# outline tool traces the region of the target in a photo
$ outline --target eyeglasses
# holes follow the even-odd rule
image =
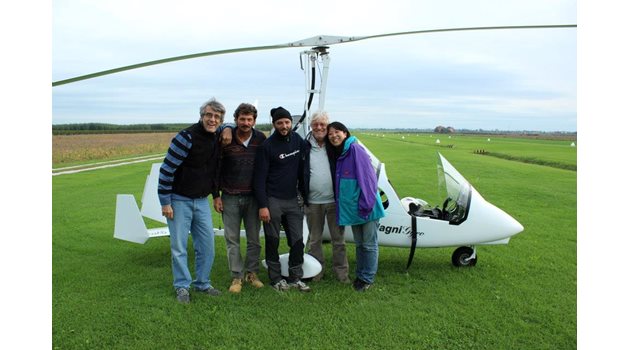
[[[213,113],[207,112],[202,115],[203,117],[208,119],[212,118],[217,119],[221,119],[222,115],[223,114],[217,113]]]

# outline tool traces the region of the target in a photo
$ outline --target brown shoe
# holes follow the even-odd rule
[[[240,293],[242,288],[242,280],[239,278],[234,278],[229,288],[229,292],[236,294]]]
[[[245,280],[249,283],[254,287],[256,288],[260,288],[264,287],[264,285],[259,279],[256,274],[257,273],[252,272],[248,272],[246,275],[246,276]]]

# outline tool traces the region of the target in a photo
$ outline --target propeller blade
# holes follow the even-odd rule
[[[173,57],[140,63],[98,72],[52,82],[53,87],[97,77],[150,66],[177,61],[209,56],[251,51],[269,50],[296,47],[311,47],[322,46],[353,42],[363,40],[394,36],[422,34],[430,33],[462,31],[487,30],[535,29],[550,28],[566,28],[577,27],[577,24],[565,24],[561,25],[532,25],[510,26],[473,27],[461,28],[453,28],[435,29],[390,33],[367,36],[356,36],[352,37],[332,36],[321,35],[285,44],[249,47],[212,51]]]

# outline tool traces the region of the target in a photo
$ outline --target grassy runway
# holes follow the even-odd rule
[[[226,291],[230,281],[224,239],[216,237],[216,257],[211,277],[213,285],[223,291],[223,295],[215,298],[194,294],[190,305],[176,304],[172,288],[169,242],[167,238],[150,239],[145,246],[113,239],[116,193],[130,193],[140,198],[150,162],[53,177],[52,236],[53,305],[53,349],[261,349],[272,348],[375,349],[575,349],[577,345],[577,204],[576,171],[553,165],[576,165],[576,148],[563,141],[454,136],[437,144],[435,135],[380,135],[356,134],[386,164],[389,177],[400,197],[413,196],[437,203],[436,151],[441,152],[486,199],[518,219],[526,229],[504,246],[478,246],[478,264],[472,268],[455,268],[449,263],[453,248],[419,249],[409,271],[405,270],[408,249],[381,248],[376,285],[365,294],[356,293],[348,286],[334,282],[328,269],[323,281],[310,284],[314,292],[301,294],[293,290],[282,295],[267,287],[257,291],[245,286],[241,295],[231,295]],[[513,156],[513,160],[472,153],[477,149]],[[351,270],[355,267],[354,244],[347,248]],[[331,245],[325,245],[325,252],[330,265]],[[538,164],[521,162],[525,158],[543,161]],[[266,271],[261,269],[261,278],[267,283]],[[287,251],[286,245],[281,243],[282,253]],[[221,220],[215,215],[215,227]],[[152,227],[160,223],[146,222]]]

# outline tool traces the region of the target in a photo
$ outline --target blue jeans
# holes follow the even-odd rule
[[[378,266],[378,221],[374,220],[363,224],[352,226],[352,230],[356,248],[356,277],[365,282],[373,285]]]
[[[211,287],[210,276],[215,254],[214,247],[214,234],[210,206],[207,198],[185,200],[179,199],[173,199],[171,204],[174,216],[172,220],[167,220],[170,233],[170,241],[172,258],[173,284],[175,288],[190,288],[191,284],[197,289],[204,290]],[[195,281],[192,280],[188,265],[187,245],[189,232],[192,236],[195,259]]]

